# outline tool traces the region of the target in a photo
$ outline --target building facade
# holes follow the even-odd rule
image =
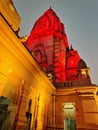
[[[90,69],[79,55],[77,51],[73,49],[72,44],[70,47],[69,45],[66,33],[65,32],[64,25],[56,14],[51,8],[44,12],[44,14],[36,21],[34,26],[31,31],[30,35],[26,39],[25,37],[21,38],[19,36],[20,17],[15,9],[14,4],[12,0],[5,1],[1,0],[0,3],[0,59],[0,122],[0,129],[19,130],[70,130],[86,130],[92,130],[98,129],[98,90],[97,86],[92,84],[89,74]]]

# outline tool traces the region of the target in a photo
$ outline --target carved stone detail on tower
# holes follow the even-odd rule
[[[47,74],[51,73],[53,80],[54,83],[68,82],[72,81],[71,82],[75,81],[75,82],[79,81],[79,84],[89,84],[91,83],[88,71],[89,71],[89,67],[88,69],[87,66],[80,68],[81,64],[81,62],[80,64],[81,59],[77,51],[73,49],[73,46],[69,47],[69,45],[65,31],[64,25],[54,11],[50,8],[35,22],[34,26],[31,31],[30,35],[25,43],[25,44],[30,51],[36,59],[41,67],[42,67]],[[84,63],[86,62],[82,62],[82,64]],[[50,68],[51,66],[51,70]]]

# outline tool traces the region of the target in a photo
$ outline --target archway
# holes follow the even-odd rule
[[[64,130],[76,130],[76,124],[75,111],[75,103],[69,102],[63,104],[64,116]]]

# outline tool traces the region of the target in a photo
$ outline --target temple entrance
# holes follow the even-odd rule
[[[64,130],[76,130],[76,125],[75,112],[75,103],[64,103]]]
[[[0,99],[0,130],[12,130],[13,126],[13,124],[16,112],[16,106],[11,99],[9,99],[6,97],[1,96]]]

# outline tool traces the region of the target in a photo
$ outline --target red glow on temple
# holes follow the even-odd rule
[[[67,38],[65,31],[64,25],[54,11],[50,8],[36,21],[32,30],[31,31],[30,35],[27,40],[25,44],[32,54],[36,59],[40,65],[44,70],[47,74],[49,74],[51,73],[54,78],[54,82],[63,82],[75,80],[80,80],[78,79],[82,77],[81,69],[87,68],[86,64],[85,63],[80,57],[77,51],[76,51],[71,47],[73,46],[69,47],[69,46]]]

